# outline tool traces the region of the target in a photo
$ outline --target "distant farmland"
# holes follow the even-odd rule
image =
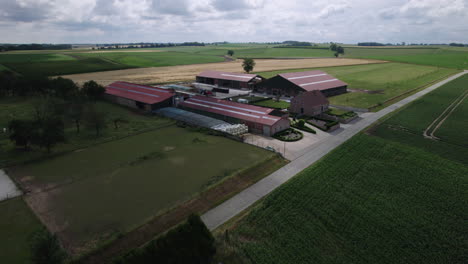
[[[444,126],[449,131],[458,131],[465,136],[462,141],[460,135],[439,140],[424,139],[422,132],[466,87],[468,79],[465,75],[416,101],[376,128],[367,132],[373,135],[360,134],[352,138],[316,164],[303,171],[264,199],[243,218],[225,227],[229,229],[229,241],[224,230],[219,230],[218,238],[224,246],[218,250],[222,263],[241,263],[233,260],[243,259],[242,263],[459,263],[466,263],[466,221],[468,214],[465,208],[468,201],[465,187],[468,183],[468,146],[460,146],[466,143],[466,131],[462,127]],[[454,115],[451,124],[466,122],[466,116]],[[453,140],[457,141],[458,147],[454,148]]]
[[[442,48],[369,48],[347,47],[345,50],[346,57],[364,58],[384,60],[394,61],[417,64],[459,69],[468,69],[468,49],[451,49],[446,47]]]

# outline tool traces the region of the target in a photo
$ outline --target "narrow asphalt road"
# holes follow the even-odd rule
[[[321,142],[312,146],[302,155],[298,157],[285,166],[239,193],[233,197],[205,213],[201,217],[207,227],[212,231],[253,204],[260,199],[265,196],[303,170],[316,162],[328,153],[352,137],[384,116],[423,96],[448,82],[468,73],[466,69],[465,71],[452,76],[417,93],[410,96],[375,113],[366,115],[351,126],[343,130],[339,134],[332,136]]]

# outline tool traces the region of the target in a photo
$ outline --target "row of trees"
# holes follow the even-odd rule
[[[56,78],[38,77],[30,78],[21,76],[9,71],[2,71],[0,74],[0,97],[23,96],[52,96],[68,100],[84,95],[94,100],[99,97],[105,92],[105,88],[99,85],[95,81],[90,81],[84,84],[82,89],[74,82],[72,80],[60,77]]]
[[[6,51],[23,50],[54,50],[71,49],[73,45],[67,44],[55,44],[57,45],[51,44],[4,44],[0,45],[0,52]]]
[[[97,45],[97,47],[92,49],[123,49],[142,48],[158,48],[167,47],[188,46],[205,46],[205,43],[195,42],[185,42],[183,43],[141,43],[119,44],[105,44]]]

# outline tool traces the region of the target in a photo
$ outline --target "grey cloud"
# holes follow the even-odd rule
[[[48,16],[49,12],[50,12],[53,0],[47,3],[35,3],[27,6],[23,6],[19,4],[17,0],[3,0],[0,9],[0,20],[8,21],[21,22],[31,22],[45,20]]]
[[[152,4],[151,6],[153,11],[154,11],[161,14],[174,15],[181,16],[190,14],[188,7],[188,3],[187,0],[152,0]]]

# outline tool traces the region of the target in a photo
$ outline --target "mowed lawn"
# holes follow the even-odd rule
[[[26,204],[21,198],[16,198],[0,202],[0,259],[2,263],[15,264],[23,264],[32,263],[30,260],[30,244],[33,233],[41,229],[42,225],[37,218]]]
[[[237,263],[238,258],[247,263],[461,263],[466,263],[467,236],[466,228],[468,193],[466,187],[468,183],[468,147],[453,148],[453,143],[424,139],[421,130],[465,88],[468,78],[464,77],[457,79],[414,102],[380,125],[377,130],[368,130],[372,135],[360,134],[352,138],[320,161],[302,172],[263,200],[242,219],[230,226],[230,240],[226,243],[225,234],[217,236],[224,246],[220,251],[220,260],[224,263]],[[451,149],[453,155],[447,155],[441,144]],[[450,116],[460,122],[467,119],[461,116]],[[445,127],[451,131],[459,131],[459,127]]]
[[[264,77],[268,78],[280,73],[304,71],[309,70],[322,70],[343,81],[348,83],[348,88],[357,92],[352,92],[328,98],[331,104],[349,106],[363,108],[368,108],[379,104],[383,104],[388,100],[412,90],[453,74],[458,70],[430,66],[396,63],[381,63],[377,64],[346,66],[332,67],[312,69],[301,69],[265,72],[256,72]]]
[[[278,101],[271,99],[269,100],[256,102],[252,104],[264,107],[282,109],[287,109],[290,105],[290,103],[283,101]]]
[[[385,60],[409,63],[442,67],[460,69],[468,69],[468,49],[459,48],[461,49],[439,48],[361,48],[348,48],[345,48],[346,57],[363,58]]]
[[[248,168],[274,156],[271,152],[246,144],[241,143],[222,137],[208,135],[175,126],[165,128],[88,148],[52,159],[15,168],[10,173],[25,186],[33,190],[46,189],[45,192],[31,194],[28,199],[36,211],[53,231],[57,231],[67,247],[77,250],[83,246],[88,249],[105,240],[114,238],[144,223],[154,216],[203,190],[210,185],[240,170]]]

